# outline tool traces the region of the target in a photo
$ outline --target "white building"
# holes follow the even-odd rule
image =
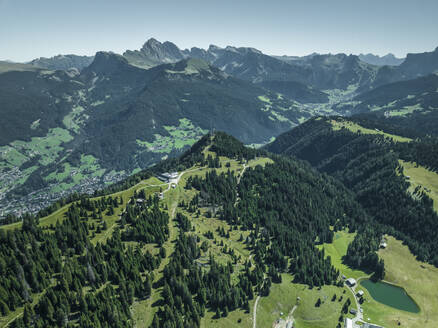
[[[350,287],[352,287],[356,285],[356,280],[353,278],[349,278],[346,280],[346,284]]]
[[[166,172],[161,174],[157,177],[161,180],[166,181],[168,181],[173,180],[178,178],[178,172],[172,172],[170,173]]]
[[[343,327],[348,328],[353,328],[353,323],[352,319],[348,318],[346,318],[345,321],[345,326]]]

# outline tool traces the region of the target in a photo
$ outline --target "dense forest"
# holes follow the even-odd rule
[[[398,159],[409,161],[414,159],[418,163],[436,171],[438,157],[436,152],[437,142],[434,138],[418,138],[411,142],[407,143],[396,142],[392,139],[379,134],[354,133],[345,128],[335,131],[327,119],[322,119],[311,120],[281,136],[271,145],[266,148],[273,152],[295,156],[308,161],[320,171],[331,175],[341,181],[344,185],[355,193],[355,198],[375,221],[374,228],[378,233],[387,233],[405,241],[419,260],[430,262],[438,266],[437,245],[435,241],[435,233],[438,229],[438,217],[432,206],[432,200],[420,190],[413,196],[407,190],[410,184],[403,175],[403,169],[399,164]],[[362,117],[359,122],[351,118],[351,122],[365,124]],[[367,122],[368,129],[372,127],[372,122]],[[335,120],[348,120],[336,116]],[[379,128],[383,128],[383,123],[379,123]]]
[[[0,307],[3,316],[19,307],[25,306],[24,315],[13,321],[12,327],[73,327],[75,322],[82,327],[133,327],[129,306],[135,299],[149,297],[151,290],[151,281],[150,272],[159,265],[162,257],[141,252],[139,248],[130,247],[123,243],[123,235],[117,227],[105,244],[91,242],[94,233],[107,229],[106,222],[102,220],[102,212],[112,211],[121,204],[118,198],[104,197],[95,202],[85,198],[70,205],[64,220],[43,230],[38,224],[38,219],[30,216],[24,216],[22,229],[5,231],[0,229],[0,290],[1,298]],[[157,199],[148,199],[149,209],[135,216],[135,222],[149,231],[166,231],[167,223],[166,214],[160,210]],[[45,291],[33,307],[30,303],[33,301],[32,296],[40,293]],[[128,239],[141,241],[139,236],[130,234]],[[167,233],[161,233],[157,238],[167,238]]]
[[[3,316],[24,306],[24,313],[13,320],[10,327],[134,327],[130,306],[136,301],[147,299],[153,291],[159,290],[160,299],[154,306],[158,307],[152,320],[152,327],[198,327],[207,310],[215,313],[215,318],[226,317],[229,312],[239,309],[250,312],[249,302],[257,295],[268,296],[272,284],[281,282],[281,273],[290,272],[296,281],[313,287],[329,284],[342,285],[339,274],[323,251],[318,250],[314,245],[332,241],[335,231],[348,228],[355,231],[370,221],[370,217],[354,199],[355,195],[329,175],[319,173],[304,162],[272,155],[273,163],[263,166],[247,167],[240,177],[228,167],[223,167],[217,156],[226,156],[244,164],[266,152],[245,148],[238,140],[221,133],[206,136],[180,158],[170,160],[95,194],[104,196],[92,199],[85,195],[73,195],[36,216],[22,216],[23,226],[14,230],[0,230],[0,311]],[[188,178],[184,189],[196,192],[190,201],[180,203],[174,218],[169,216],[167,210],[157,196],[147,196],[143,190],[134,193],[128,201],[108,193],[129,187],[156,171],[188,168],[195,165],[207,168],[207,174]],[[195,219],[201,209],[206,212],[207,218],[212,216],[229,224],[231,230],[239,230],[248,236],[240,239],[253,255],[243,263],[243,269],[236,271],[235,265],[238,259],[230,249],[228,262],[219,262],[211,254],[206,265],[199,265],[200,253],[208,250],[194,231],[191,221]],[[44,213],[50,213],[64,205],[69,207],[63,219],[54,224],[41,226],[37,223]],[[172,253],[167,254],[163,244],[168,240],[171,221],[177,222],[179,229]],[[105,217],[113,215],[121,206],[122,210],[116,225],[109,230]],[[156,281],[154,273],[166,257],[162,278]],[[105,242],[95,241],[94,236],[107,231],[111,233]],[[155,245],[159,250],[156,254],[140,247],[147,244]],[[219,234],[225,237],[229,232],[220,229]],[[202,150],[216,151],[205,156]],[[221,168],[223,173],[217,173],[216,168]],[[205,234],[210,239],[211,231]]]

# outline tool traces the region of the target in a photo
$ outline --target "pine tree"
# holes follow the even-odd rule
[[[10,311],[8,306],[7,305],[4,301],[0,299],[0,313],[4,316],[8,315]]]

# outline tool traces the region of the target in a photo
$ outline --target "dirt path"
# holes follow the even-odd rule
[[[253,328],[256,328],[256,323],[257,307],[258,303],[260,299],[260,294],[259,297],[258,295],[254,304],[253,315]]]
[[[247,163],[243,164],[243,168],[240,174],[239,175],[237,182],[238,185],[240,182],[240,180],[248,166],[245,164]]]
[[[257,307],[258,303],[261,297],[262,296],[258,295],[254,304],[253,315],[253,328],[256,328],[256,323]],[[267,276],[264,272],[262,288],[265,282],[265,280]]]
[[[281,319],[277,321],[276,322],[273,326],[275,328],[287,328],[288,323],[292,323],[293,325],[294,319],[293,314],[296,309],[297,309],[298,305],[297,304],[293,306],[286,319]]]

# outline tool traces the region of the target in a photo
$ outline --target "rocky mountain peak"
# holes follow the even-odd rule
[[[182,59],[185,57],[183,53],[174,43],[167,41],[163,43],[153,38],[149,38],[143,46],[140,51],[146,56],[150,59],[158,62],[167,63],[174,62]]]
[[[85,69],[88,71],[92,71],[98,74],[110,74],[124,67],[129,65],[127,59],[120,55],[110,52],[99,51],[96,54],[93,61],[90,66]]]

